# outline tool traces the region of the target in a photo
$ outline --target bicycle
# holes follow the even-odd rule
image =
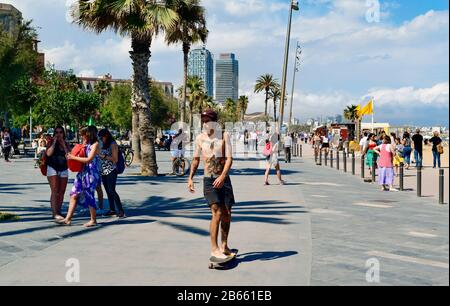
[[[173,162],[173,170],[175,175],[181,177],[186,175],[187,172],[188,174],[190,167],[190,161],[183,156],[179,156],[181,157],[177,157]]]
[[[130,147],[132,146],[121,145],[123,146],[119,146],[119,150],[123,153],[126,167],[130,167],[132,165],[134,158],[134,150]]]

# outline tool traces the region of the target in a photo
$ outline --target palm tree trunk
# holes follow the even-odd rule
[[[265,115],[267,118],[268,112],[268,99],[269,91],[266,90],[265,105]]]
[[[183,98],[181,109],[181,122],[185,122],[186,116],[187,95],[187,89],[188,69],[188,58],[190,49],[190,45],[185,43],[183,43],[184,63],[184,78],[183,91],[183,95],[182,100]]]
[[[141,148],[141,175],[146,176],[158,176],[158,169],[154,145],[155,135],[155,131],[152,125],[150,106],[151,99],[150,95],[148,67],[151,55],[150,49],[151,41],[142,41],[132,36],[132,51],[130,51],[130,55],[132,62],[133,69],[132,94],[132,107],[138,111],[139,128],[139,132]]]
[[[141,162],[141,148],[140,144],[139,125],[139,114],[137,109],[133,109],[132,112],[132,147],[135,153],[134,157],[136,162]]]
[[[193,103],[190,102],[189,105],[189,125],[191,128],[192,130],[193,124]]]
[[[277,112],[277,109],[276,100],[274,100],[274,121],[277,122],[277,114],[276,116]]]

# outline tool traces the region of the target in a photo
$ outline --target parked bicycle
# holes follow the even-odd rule
[[[119,145],[119,150],[123,153],[126,167],[130,167],[132,165],[134,158],[134,151],[131,146],[127,145],[121,145],[120,147]]]
[[[173,162],[173,170],[175,175],[178,176],[184,176],[189,172],[190,166],[190,161],[187,159],[182,155],[181,156],[176,158]]]

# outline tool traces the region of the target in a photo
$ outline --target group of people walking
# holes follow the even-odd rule
[[[71,225],[78,204],[90,211],[90,221],[84,225],[90,227],[97,225],[97,217],[99,213],[109,217],[115,215],[124,219],[125,215],[120,198],[116,190],[118,172],[117,165],[119,158],[119,148],[110,132],[106,129],[99,132],[95,126],[90,126],[81,130],[83,154],[75,155],[71,153],[70,146],[66,140],[66,131],[61,125],[54,129],[53,137],[46,146],[46,173],[51,191],[51,205],[53,218],[59,225]],[[67,215],[63,216],[62,209],[69,176],[69,164],[72,160],[84,165],[76,177],[70,193],[70,201]],[[103,195],[101,187],[102,182],[107,194],[110,207],[109,212],[103,213]],[[96,190],[99,194],[99,208],[95,198]]]
[[[420,129],[417,129],[412,137],[409,132],[405,132],[401,138],[394,133],[387,135],[384,131],[378,136],[373,133],[369,134],[365,133],[360,143],[363,157],[371,175],[375,168],[379,168],[379,182],[383,190],[398,191],[393,187],[395,178],[399,173],[399,168],[404,166],[406,170],[412,166],[411,156],[414,151],[415,168],[423,168],[423,156],[424,138],[421,134]],[[434,132],[434,136],[429,140],[433,145],[432,151],[433,153],[433,168],[441,167],[441,156],[443,153],[442,140],[439,136],[439,132]]]

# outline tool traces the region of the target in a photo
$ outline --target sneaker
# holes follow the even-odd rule
[[[122,213],[119,213],[118,218],[121,219],[127,218],[126,217],[126,216],[124,212],[120,212]]]

